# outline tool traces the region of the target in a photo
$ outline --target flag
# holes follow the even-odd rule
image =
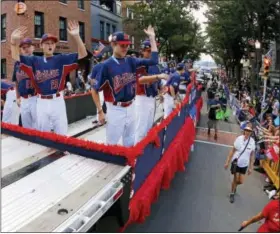
[[[102,43],[100,41],[97,47],[94,52],[94,55],[97,56],[102,53],[102,52],[106,46]]]
[[[277,162],[279,159],[279,148],[275,143],[274,145],[266,150],[266,156],[270,159],[271,159],[275,162]]]
[[[189,114],[194,123],[194,126],[196,126],[196,107],[194,104],[193,107],[189,110]]]
[[[271,61],[272,59],[272,49],[270,49],[265,56],[266,57]]]

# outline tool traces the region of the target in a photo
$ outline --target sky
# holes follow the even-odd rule
[[[206,25],[205,23],[207,22],[207,18],[203,15],[206,11],[207,9],[207,5],[205,4],[203,4],[200,8],[199,10],[192,10],[192,13],[195,18],[200,23],[202,31],[205,32]],[[210,55],[202,54],[201,55],[201,60],[212,61],[214,61],[212,57]]]

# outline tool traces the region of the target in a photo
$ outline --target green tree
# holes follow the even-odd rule
[[[269,41],[278,38],[280,33],[279,26],[280,19],[279,10],[280,5],[279,0],[237,0],[235,1],[208,1],[207,4],[209,9],[205,15],[208,19],[207,34],[209,38],[209,41],[207,45],[208,52],[213,55],[216,59],[222,60],[227,69],[231,71],[231,75],[240,81],[240,72],[241,68],[240,61],[244,55],[248,56],[250,52],[255,51],[255,47],[248,44],[249,39],[259,40],[262,45],[262,53],[266,52],[269,45]],[[252,88],[256,78],[252,75]],[[252,62],[254,68],[256,67]]]
[[[153,0],[148,4],[141,2],[132,6],[132,9],[134,13],[134,19],[125,19],[123,23],[132,24],[135,26],[135,33],[142,29],[150,24],[154,26],[160,43],[159,51],[169,57],[173,53],[178,60],[181,60],[187,53],[194,59],[198,58],[203,48],[203,40],[200,31],[199,25],[190,14],[189,7],[195,8],[199,7],[199,2],[187,0]]]

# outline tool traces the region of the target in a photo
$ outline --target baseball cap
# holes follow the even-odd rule
[[[41,44],[47,40],[53,40],[56,44],[58,42],[58,38],[55,36],[51,34],[44,34],[42,37],[40,42]]]
[[[141,45],[141,49],[150,49],[151,47],[151,45],[150,40],[146,40],[142,42]],[[157,46],[159,46],[159,43],[157,43]]]
[[[111,38],[111,42],[115,42],[119,44],[128,45],[132,44],[131,43],[131,41],[129,39],[129,35],[128,35],[123,32],[117,32],[113,33]]]
[[[184,58],[183,63],[192,63],[192,60],[190,59],[185,59]]]
[[[178,63],[176,67],[177,70],[183,70],[185,65],[182,63]]]
[[[243,129],[249,131],[253,131],[251,127],[247,125],[245,125],[247,126]]]
[[[33,43],[31,39],[29,38],[23,38],[25,39],[21,40],[19,47],[21,47],[26,44],[29,45],[33,45]]]

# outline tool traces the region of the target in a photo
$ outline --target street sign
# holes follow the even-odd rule
[[[26,4],[22,2],[18,2],[17,4],[16,2],[14,9],[17,14],[17,15],[21,15],[25,13],[27,9],[27,8]]]

